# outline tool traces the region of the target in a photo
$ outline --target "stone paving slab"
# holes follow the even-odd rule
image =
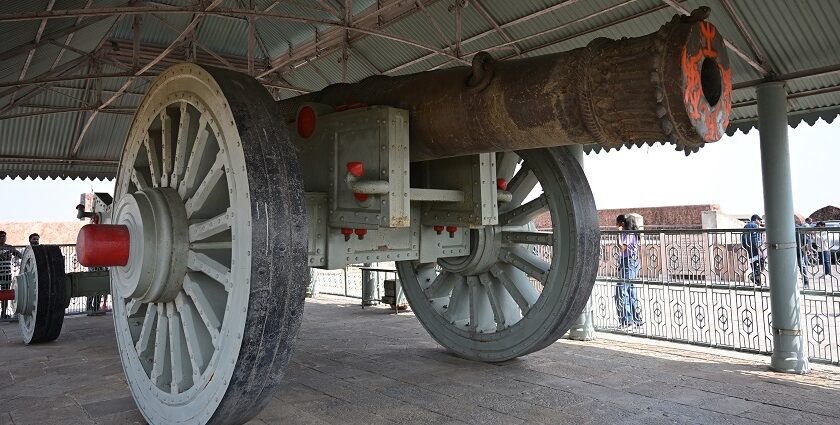
[[[359,308],[355,300],[324,297],[308,301],[297,348],[283,386],[266,409],[248,424],[515,424],[527,423],[564,424],[790,424],[795,423],[840,424],[840,367],[814,365],[812,374],[804,376],[777,374],[767,370],[767,357],[612,335],[600,335],[596,342],[562,340],[535,354],[499,364],[486,364],[467,361],[447,353],[430,338],[410,312],[397,315],[385,308]],[[0,424],[144,424],[125,382],[117,353],[111,317],[69,317],[57,342],[25,347],[20,341],[17,324],[0,323]]]

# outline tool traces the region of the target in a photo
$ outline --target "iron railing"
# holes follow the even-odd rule
[[[310,292],[332,295],[345,296],[345,297],[362,299],[362,272],[361,265],[351,265],[344,269],[333,270],[311,269],[313,287]],[[372,270],[372,277],[376,282],[374,295],[376,300],[380,300],[384,292],[384,281],[387,279],[396,279],[396,272],[393,262],[388,263],[376,263],[382,269]]]
[[[616,288],[620,283],[618,267],[620,252],[617,243],[620,231],[605,231],[601,232],[598,275],[593,294],[595,325],[598,330],[734,350],[768,354],[772,352],[772,321],[766,257],[766,246],[763,228],[755,231],[759,243],[756,252],[763,261],[757,261],[755,271],[750,261],[751,253],[743,244],[744,229],[718,230],[663,230],[638,232],[639,247],[633,262],[639,263],[638,276],[629,282],[635,289],[643,322],[641,326],[621,327],[616,306]],[[797,229],[799,271],[797,281],[802,294],[800,308],[803,333],[811,361],[840,364],[840,241],[840,228]],[[356,265],[343,270],[313,270],[313,276],[321,293],[361,298],[361,271]],[[551,247],[535,246],[536,252],[549,262],[552,254]],[[382,291],[383,277],[378,276],[378,291]]]
[[[76,297],[71,299],[69,305],[65,311],[65,315],[70,315],[92,313],[98,313],[111,310],[111,304],[110,296],[83,297]],[[65,273],[89,271],[79,263],[76,253],[76,248],[74,244],[64,244],[58,245],[64,257],[65,267]],[[0,261],[0,276],[15,276],[19,273],[20,263],[18,258],[12,256],[12,261]],[[22,253],[26,246],[13,246],[17,251]],[[0,281],[0,284],[4,284],[9,281]],[[7,305],[7,309],[11,309],[11,305]],[[6,311],[11,315],[12,311]]]
[[[716,230],[671,230],[637,233],[639,242],[636,261],[639,265],[638,277],[630,282],[636,291],[643,322],[641,326],[621,326],[616,301],[617,289],[620,285],[618,262],[621,254],[617,242],[620,231],[602,231],[598,277],[593,292],[595,326],[599,331],[617,332],[706,346],[767,354],[772,352],[772,320],[766,261],[750,262],[751,253],[743,242],[744,229]],[[840,364],[840,267],[838,263],[837,242],[840,238],[840,228],[797,228],[798,271],[797,284],[802,294],[800,309],[803,334],[811,361]],[[760,258],[767,259],[763,230],[756,230]]]

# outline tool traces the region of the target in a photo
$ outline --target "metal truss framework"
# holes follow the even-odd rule
[[[43,11],[0,14],[0,22],[39,21],[40,25],[34,40],[0,53],[1,60],[27,55],[17,81],[0,83],[0,98],[10,96],[6,105],[0,105],[0,120],[53,113],[77,113],[79,117],[74,132],[74,142],[68,154],[71,159],[78,153],[87,131],[99,113],[130,113],[130,109],[109,107],[131,88],[145,83],[164,68],[177,62],[189,61],[227,68],[254,76],[277,95],[281,92],[294,95],[308,93],[306,89],[294,86],[284,78],[289,72],[304,67],[320,77],[325,85],[335,83],[318,66],[315,60],[340,51],[341,82],[347,82],[347,62],[353,57],[373,74],[394,74],[435,57],[447,59],[435,68],[468,63],[474,53],[464,54],[465,46],[495,34],[504,41],[484,50],[496,50],[501,58],[521,57],[603,28],[668,8],[683,14],[691,13],[679,0],[662,0],[662,4],[620,19],[525,49],[520,46],[523,42],[539,37],[546,37],[572,26],[626,6],[638,0],[628,0],[541,32],[517,38],[508,34],[511,28],[546,14],[561,10],[581,0],[567,0],[508,22],[500,23],[489,13],[480,0],[454,0],[448,9],[455,17],[455,34],[448,34],[426,9],[441,0],[381,1],[356,14],[352,13],[352,0],[319,0],[308,3],[299,3],[313,12],[313,16],[300,16],[278,13],[273,10],[283,1],[275,1],[265,9],[258,9],[252,0],[238,0],[239,8],[220,8],[221,0],[207,1],[193,7],[173,7],[150,2],[132,1],[120,7],[92,8],[93,0],[88,0],[82,9],[55,10],[52,0]],[[735,84],[734,89],[750,89],[766,79],[787,80],[817,76],[840,72],[840,65],[779,75],[729,0],[720,1],[748,46],[746,51],[727,39],[726,47],[758,72],[762,78]],[[207,15],[246,20],[247,24],[247,50],[243,56],[221,55],[197,40],[196,29]],[[365,37],[376,37],[424,50],[426,54],[386,70],[380,70],[352,45]],[[263,19],[304,23],[312,26],[314,37],[298,43],[289,43],[285,54],[271,58],[255,23]],[[77,31],[114,16],[132,19],[133,37],[129,41],[106,36],[93,51],[85,53],[69,45]],[[63,108],[34,106],[26,101],[62,82],[86,81],[77,108]],[[431,45],[388,33],[387,26],[416,13],[423,14],[440,43]],[[168,46],[141,43],[143,21],[154,19],[171,31],[175,38]],[[48,71],[36,76],[27,75],[30,62],[37,49],[46,45],[58,46],[61,50]],[[461,29],[461,9],[469,4],[489,26],[489,30],[464,38]],[[74,25],[51,33],[44,32],[48,19],[76,18]],[[124,85],[103,99],[102,79],[126,78]],[[171,23],[167,16],[188,15],[192,18],[183,29]],[[840,87],[827,87],[818,90],[791,94],[792,98],[837,91]],[[59,66],[66,50],[81,56]],[[99,71],[106,64],[119,68],[124,72],[108,73]],[[737,107],[754,105],[755,101],[745,101],[732,105]],[[38,108],[19,113],[14,108]],[[263,60],[256,59],[258,49],[262,52]],[[114,32],[116,19],[107,34]]]

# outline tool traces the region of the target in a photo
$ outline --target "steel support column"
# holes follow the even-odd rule
[[[786,91],[782,82],[767,82],[757,87],[763,193],[767,222],[767,241],[773,342],[774,346],[770,364],[771,370],[788,373],[808,373],[809,366],[800,325],[800,294],[797,287],[796,250],[789,151]]]
[[[570,329],[569,334],[570,339],[585,341],[593,340],[596,338],[594,324],[594,309],[591,294],[584,309],[584,310]],[[584,166],[584,154],[582,145],[575,145],[565,147],[574,155],[583,169]]]

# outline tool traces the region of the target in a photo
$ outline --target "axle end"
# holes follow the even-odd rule
[[[79,263],[87,267],[125,266],[128,262],[129,256],[130,236],[127,226],[121,225],[88,224],[82,227],[77,237],[76,247]]]

